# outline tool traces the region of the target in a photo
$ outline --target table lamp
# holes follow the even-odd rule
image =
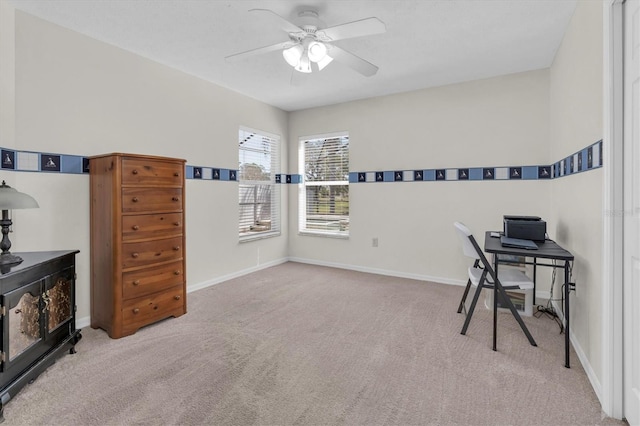
[[[23,259],[10,253],[11,243],[8,236],[10,226],[12,225],[12,221],[9,217],[7,210],[33,208],[38,208],[39,206],[35,199],[28,195],[17,191],[6,184],[4,180],[0,186],[0,209],[2,209],[2,218],[0,221],[2,236],[0,243],[0,248],[2,251],[0,255],[0,265],[8,265],[21,263]]]

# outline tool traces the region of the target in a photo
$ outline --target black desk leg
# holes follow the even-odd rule
[[[494,278],[494,282],[493,295],[493,351],[497,351],[497,320],[498,298],[498,292],[497,290],[498,286]],[[499,256],[495,255],[494,270],[497,278],[498,275],[498,257]]]
[[[564,315],[565,319],[565,367],[570,369],[570,361],[569,357],[570,349],[570,340],[569,336],[570,328],[570,314],[569,291],[570,293],[569,284],[569,261],[565,261],[564,274],[564,283],[565,311]]]
[[[532,298],[533,296],[533,305],[535,308],[536,304],[536,293],[537,273],[537,257],[533,257],[533,285],[534,283],[533,293]]]

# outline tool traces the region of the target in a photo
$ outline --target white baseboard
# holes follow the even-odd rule
[[[590,363],[584,351],[571,330],[569,330],[570,341],[583,368],[599,401],[602,401],[602,386]],[[564,317],[562,307],[554,300],[552,304],[561,322],[564,324]]]
[[[353,265],[322,261],[319,261],[315,259],[310,259],[294,257],[291,257],[287,260],[294,262],[324,266],[357,271],[395,277],[413,279],[423,281],[428,281],[452,285],[464,286],[466,285],[466,281],[455,279],[418,274],[372,268]]]
[[[86,316],[88,317],[76,318],[76,329],[80,329],[82,328],[89,327],[90,325],[90,316]]]
[[[189,293],[215,285],[231,279],[235,278],[264,269],[284,263],[288,261],[288,258],[283,258],[260,264],[255,266],[226,275],[214,278],[213,279],[198,283],[189,285],[187,285],[187,293]]]

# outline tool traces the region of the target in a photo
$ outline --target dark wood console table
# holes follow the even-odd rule
[[[75,352],[74,346],[81,338],[80,330],[76,330],[75,323],[76,316],[75,289],[75,254],[80,251],[57,251],[17,253],[24,260],[18,265],[0,266],[0,327],[1,333],[0,346],[0,422],[4,420],[3,415],[4,406],[19,390],[32,381],[55,361],[64,351]]]

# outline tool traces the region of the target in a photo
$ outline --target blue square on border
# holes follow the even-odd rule
[[[68,173],[79,174],[83,173],[83,158],[78,156],[66,155],[62,155],[60,161],[61,162],[60,167],[60,171],[64,173]]]

